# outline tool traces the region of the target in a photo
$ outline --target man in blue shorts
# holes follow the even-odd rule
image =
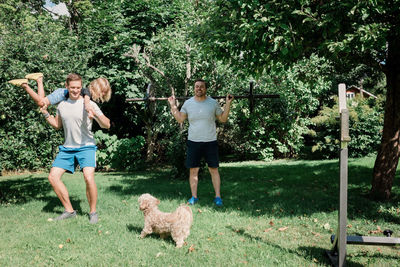
[[[84,107],[84,100],[80,93],[82,88],[82,80],[80,76],[76,74],[69,74],[66,81],[66,87],[68,90],[69,98],[59,103],[56,116],[54,117],[48,113],[46,105],[40,109],[47,122],[55,129],[64,129],[65,143],[59,147],[59,152],[54,161],[48,178],[55,192],[65,209],[63,213],[53,220],[62,220],[76,217],[76,213],[71,204],[68,191],[61,179],[62,175],[66,172],[73,173],[78,163],[83,172],[84,178],[86,185],[86,194],[88,199],[90,210],[89,217],[92,224],[97,223],[98,219],[98,215],[96,211],[97,197],[97,187],[94,178],[96,163],[96,146],[92,131],[92,119],[89,118],[87,112]],[[110,120],[102,113],[97,104],[92,101],[90,103],[95,113],[94,118],[102,128],[110,128]]]
[[[226,98],[226,102],[223,111],[217,101],[206,95],[207,89],[205,80],[196,80],[194,86],[194,97],[187,100],[179,111],[176,105],[174,95],[168,98],[171,107],[171,111],[174,117],[179,123],[183,123],[187,118],[189,122],[186,165],[190,170],[190,174],[189,179],[192,196],[187,202],[192,205],[198,201],[197,193],[198,179],[198,174],[201,160],[204,156],[208,166],[215,192],[214,202],[218,207],[223,205],[220,192],[220,177],[218,169],[219,165],[217,137],[215,120],[217,119],[223,123],[227,121],[233,96],[228,94]]]

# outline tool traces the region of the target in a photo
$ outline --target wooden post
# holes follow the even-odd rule
[[[346,256],[347,234],[347,216],[348,182],[348,142],[350,141],[349,130],[349,112],[347,108],[346,97],[346,88],[345,84],[339,84],[338,90],[339,100],[340,126],[340,151],[339,166],[340,170],[339,177],[339,202],[338,225],[337,231],[333,243],[333,247],[331,251],[326,251],[334,266],[346,266]]]
[[[363,245],[400,246],[400,238],[394,238],[389,235],[384,233],[387,237],[352,236],[347,236],[347,215],[348,193],[348,144],[351,139],[349,133],[349,112],[346,103],[346,88],[345,84],[339,84],[339,101],[340,123],[340,159],[339,163],[340,167],[340,186],[339,184],[340,192],[339,203],[338,226],[336,234],[331,236],[331,240],[333,244],[332,250],[326,252],[331,261],[334,266],[346,266],[346,248],[347,244]]]
[[[339,252],[338,263],[339,266],[345,266],[346,249],[347,231],[347,206],[348,174],[348,150],[346,142],[341,142],[340,159],[340,196],[339,203],[340,201],[339,208],[339,233],[338,248]],[[346,118],[348,119],[348,110],[343,110],[341,114],[341,121],[343,122]]]
[[[347,108],[346,97],[346,84],[339,84],[339,109],[340,115],[341,135],[340,162],[340,182],[339,215],[339,226],[338,255],[338,266],[341,267],[346,265],[346,255],[347,233],[347,221],[348,179],[348,142],[350,141],[349,132],[349,112]]]

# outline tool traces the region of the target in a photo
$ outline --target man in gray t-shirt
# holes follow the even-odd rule
[[[183,123],[187,118],[189,122],[189,129],[187,145],[187,152],[186,165],[190,170],[190,174],[189,179],[192,196],[188,201],[189,204],[195,204],[198,200],[197,193],[198,179],[198,175],[201,159],[204,157],[208,165],[215,193],[214,203],[218,206],[223,206],[220,191],[220,177],[218,169],[219,165],[218,153],[218,149],[215,120],[217,119],[221,122],[227,121],[233,96],[229,95],[226,98],[226,104],[223,111],[217,101],[206,95],[207,89],[205,80],[196,80],[194,86],[194,97],[187,100],[179,111],[175,103],[175,97],[171,96],[168,100],[170,104],[172,113],[174,117],[179,123]]]
[[[67,171],[73,173],[78,163],[83,172],[84,178],[86,185],[86,193],[88,200],[90,209],[89,218],[90,223],[97,223],[98,217],[96,210],[97,198],[97,187],[94,178],[96,164],[95,159],[96,145],[91,131],[92,125],[92,119],[89,118],[87,112],[84,107],[84,101],[82,96],[80,95],[82,87],[82,80],[80,76],[76,74],[68,74],[66,85],[69,94],[69,98],[61,102],[57,108],[57,115],[54,117],[49,114],[46,106],[42,107],[41,111],[46,119],[47,123],[56,129],[64,128],[65,141],[63,145],[59,146],[59,152],[54,161],[48,178],[54,190],[65,209],[63,213],[53,220],[61,220],[76,217],[76,213],[71,204],[68,191],[61,179],[62,175]],[[91,101],[90,103],[95,112],[94,118],[102,128],[110,128],[110,121],[101,111],[97,105]]]

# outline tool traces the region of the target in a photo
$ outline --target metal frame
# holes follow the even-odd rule
[[[254,107],[255,99],[272,98],[278,98],[281,96],[277,94],[255,94],[253,93],[254,85],[254,81],[250,81],[249,94],[245,95],[234,95],[232,96],[236,99],[249,99],[250,111],[251,112],[253,111]],[[146,101],[144,102],[153,101],[163,101],[168,100],[168,97],[155,97],[149,96],[151,84],[149,84],[144,98],[127,98],[126,101],[129,102]],[[180,100],[185,100],[190,98],[193,96],[176,96],[175,99]],[[210,96],[211,98],[216,99],[224,99],[227,97],[225,96]]]
[[[371,245],[394,246],[400,246],[400,238],[386,237],[353,236],[347,236],[347,215],[348,181],[348,144],[351,139],[349,135],[349,112],[347,108],[346,97],[346,84],[339,84],[339,105],[341,134],[340,161],[339,159],[340,171],[340,183],[338,225],[336,235],[331,235],[331,241],[333,245],[332,249],[327,251],[326,252],[333,266],[346,266],[346,244],[361,245]]]

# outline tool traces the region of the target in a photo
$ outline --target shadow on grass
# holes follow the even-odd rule
[[[16,179],[4,180],[0,181],[0,204],[23,204],[28,202],[34,199],[44,198],[52,189],[49,183],[47,178],[41,178],[30,176],[22,179]]]
[[[142,230],[142,228],[134,225],[132,224],[127,224],[126,226],[129,232],[131,232],[136,233],[140,235],[140,234]]]
[[[254,236],[248,233],[243,229],[235,229],[230,226],[225,227],[229,229],[238,235],[242,236],[247,239],[254,241],[254,240],[265,243],[267,245],[275,248],[282,251],[282,254],[290,253],[307,260],[310,262],[318,262],[319,264],[332,265],[329,259],[326,255],[326,249],[321,247],[313,246],[300,246],[295,249],[290,249],[282,247],[276,244],[257,236]],[[357,263],[353,262],[347,258],[346,262],[347,266],[353,266],[357,267],[364,265]]]
[[[163,239],[164,238],[161,238],[159,234],[153,233],[148,235],[144,238],[151,238],[160,240],[160,239],[164,241],[173,244],[175,247],[175,243],[173,240],[171,236],[169,236]],[[138,227],[132,224],[128,224],[126,225],[128,230],[129,231],[135,234],[140,235],[142,230],[142,228],[140,227]]]
[[[57,196],[47,196],[49,197],[40,198],[41,202],[42,201],[48,202],[47,203],[42,209],[43,212],[47,212],[54,213],[63,212],[64,208],[61,203]],[[74,210],[76,210],[78,214],[83,214],[83,212],[81,206],[81,200],[78,200],[71,196],[70,197],[70,201]]]
[[[255,217],[262,215],[273,216],[277,218],[281,217],[310,215],[322,212],[329,213],[338,209],[339,189],[339,170],[337,161],[291,161],[282,163],[264,164],[240,164],[220,167],[221,181],[221,189],[224,202],[224,207],[219,211],[239,211]],[[129,174],[113,173],[106,174],[106,176],[114,177],[112,185],[108,187],[109,192],[123,196],[149,193],[160,199],[186,199],[190,197],[190,188],[187,180],[175,180],[170,177],[167,169],[157,171],[139,172]],[[349,219],[358,218],[372,220],[383,218],[388,222],[400,223],[400,217],[391,213],[376,213],[381,205],[396,205],[400,203],[397,191],[393,190],[393,200],[389,203],[383,203],[371,201],[367,197],[370,187],[372,169],[368,167],[349,165],[348,213]],[[216,207],[213,203],[213,189],[210,176],[206,173],[200,179],[198,188],[199,206]]]
[[[25,178],[19,179],[12,179],[4,180],[0,181],[0,204],[5,205],[9,204],[18,205],[27,203],[33,200],[38,200],[43,201],[47,203],[42,209],[43,212],[53,212],[57,213],[63,211],[63,207],[58,197],[54,196],[49,196],[49,193],[54,191],[53,190],[47,178],[36,177],[31,175]],[[82,210],[80,204],[81,201],[74,198],[75,197],[69,196],[74,209],[78,211],[78,213],[82,213]]]

